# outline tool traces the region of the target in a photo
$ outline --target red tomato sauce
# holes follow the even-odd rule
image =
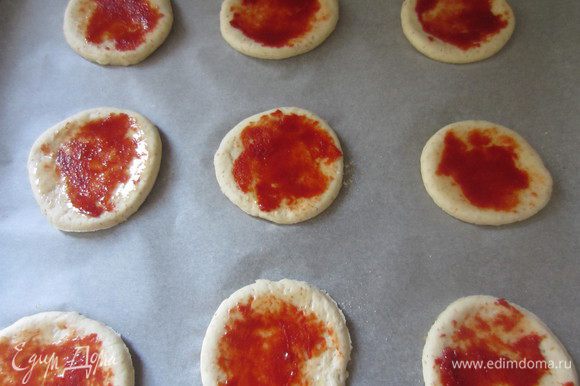
[[[229,24],[251,39],[266,46],[275,47],[291,46],[292,40],[303,36],[311,30],[320,6],[319,0],[242,0],[241,5],[232,7],[233,17]]]
[[[70,339],[51,344],[42,344],[37,337],[33,335],[30,340],[14,345],[9,343],[5,340],[0,342],[0,385],[17,385],[21,384],[51,386],[113,386],[113,373],[111,368],[103,365],[105,360],[111,361],[115,358],[104,359],[101,355],[102,342],[98,338],[96,334],[92,334],[79,338]]]
[[[527,172],[518,168],[516,164],[517,156],[516,150],[517,143],[504,135],[501,144],[492,144],[493,137],[489,130],[472,129],[468,134],[467,143],[458,138],[452,130],[448,131],[444,140],[444,150],[436,172],[439,175],[450,176],[459,186],[469,202],[477,207],[499,211],[510,211],[519,204],[519,192],[529,186],[529,176]]]
[[[501,15],[497,15],[492,12],[491,0],[417,0],[415,10],[424,31],[430,35],[464,50],[470,49],[479,46],[508,25],[507,20]]]
[[[514,386],[537,386],[542,378],[551,371],[540,348],[543,337],[535,333],[531,333],[511,339],[514,334],[521,334],[522,329],[525,325],[525,317],[520,311],[504,300],[500,300],[493,304],[493,317],[487,312],[479,311],[460,322],[454,321],[453,345],[445,347],[435,362],[443,386],[493,386],[497,385]],[[520,368],[519,366],[507,365],[508,361],[523,361],[534,361],[534,366]],[[476,369],[477,363],[482,365]],[[489,362],[494,363],[488,367]]]
[[[219,341],[218,365],[227,377],[227,381],[219,384],[232,386],[309,385],[308,379],[304,377],[304,367],[307,361],[318,356],[327,349],[325,334],[332,333],[315,314],[302,311],[295,306],[274,296],[268,296],[256,299],[250,299],[246,304],[239,304],[231,310],[225,333]]]
[[[133,160],[138,157],[136,140],[127,135],[134,126],[133,120],[126,114],[112,114],[105,118],[93,120],[80,127],[73,139],[61,145],[56,156],[56,163],[57,171],[65,178],[67,193],[73,206],[86,215],[97,217],[106,211],[110,211],[114,209],[112,198],[118,185],[128,182],[130,176],[129,169]]]
[[[321,163],[330,164],[342,156],[332,137],[320,127],[318,122],[305,116],[296,114],[285,114],[278,110],[269,115],[261,117],[259,121],[249,125],[240,133],[244,152],[234,161],[233,176],[238,186],[244,193],[255,192],[260,210],[271,211],[279,208],[283,201],[290,206],[300,198],[313,198],[325,192],[331,179],[321,171]]]
[[[150,32],[156,27],[158,22],[163,16],[157,8],[152,6],[148,0],[91,0],[97,5],[90,17],[85,34],[88,42],[96,44],[100,44],[107,40],[114,40],[116,49],[122,51],[134,50],[145,42],[146,34]]]

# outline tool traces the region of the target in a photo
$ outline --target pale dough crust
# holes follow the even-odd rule
[[[74,232],[83,232],[94,231],[111,227],[124,221],[136,211],[144,201],[154,185],[160,166],[162,148],[161,141],[157,128],[145,117],[135,112],[107,107],[103,107],[83,111],[68,118],[44,132],[36,141],[32,147],[28,162],[28,173],[34,195],[42,211],[53,225],[60,230]],[[134,160],[130,168],[131,177],[128,182],[119,186],[116,191],[113,200],[115,207],[112,211],[106,211],[96,218],[82,213],[77,209],[73,207],[66,191],[66,184],[63,176],[58,176],[56,170],[55,155],[61,145],[71,139],[78,127],[87,122],[95,119],[108,117],[112,113],[118,114],[123,113],[133,119],[137,128],[132,135],[138,142],[137,151],[140,157]],[[41,148],[46,144],[51,150],[51,154],[45,154]]]
[[[544,165],[540,157],[524,138],[512,130],[497,124],[485,121],[463,121],[448,125],[440,130],[429,139],[425,146],[421,155],[421,173],[426,190],[437,205],[450,215],[466,222],[481,225],[501,225],[524,220],[532,216],[542,209],[548,202],[550,198],[553,184],[551,175]],[[517,144],[516,152],[518,156],[516,163],[517,167],[527,172],[529,177],[529,188],[519,191],[519,204],[510,211],[497,211],[493,209],[480,208],[470,203],[450,176],[438,175],[436,172],[443,152],[445,135],[451,130],[465,142],[464,136],[473,128],[482,129],[497,129],[497,136],[506,135],[515,140]]]
[[[102,65],[119,65],[126,66],[136,64],[142,61],[155,51],[165,40],[169,34],[173,23],[173,14],[170,0],[148,0],[151,5],[158,8],[162,15],[154,29],[146,34],[145,41],[134,50],[121,51],[115,48],[115,42],[111,40],[107,40],[102,43],[97,45],[87,41],[85,37],[85,33],[92,10],[95,6],[93,0],[70,0],[65,12],[63,29],[66,40],[73,50],[86,59]]]
[[[225,0],[222,4],[220,15],[220,28],[223,37],[232,48],[246,55],[262,59],[283,59],[305,53],[319,46],[335,29],[339,15],[339,7],[338,0],[319,0],[320,4],[320,8],[316,15],[316,20],[312,26],[312,28],[306,35],[293,40],[290,45],[279,47],[272,47],[266,46],[244,35],[240,30],[233,27],[230,23],[233,17],[232,7],[241,4],[242,0]]]
[[[465,50],[434,37],[424,31],[415,10],[417,0],[405,0],[402,5],[401,18],[403,32],[412,45],[423,54],[432,59],[442,62],[460,64],[476,62],[489,58],[498,52],[508,41],[513,33],[515,26],[515,17],[513,12],[506,0],[492,0],[492,12],[497,15],[503,14],[508,23],[506,27],[501,30],[479,46]]]
[[[342,152],[338,138],[334,132],[327,123],[317,116],[309,111],[294,107],[280,107],[254,115],[244,120],[234,127],[223,139],[214,157],[214,162],[216,177],[223,193],[235,204],[246,213],[281,224],[291,224],[305,221],[316,216],[326,209],[334,200],[338,194],[342,185],[343,171],[343,155],[330,165],[320,164],[323,173],[331,178],[326,191],[319,196],[307,199],[300,199],[294,204],[289,206],[284,202],[275,210],[267,212],[260,209],[253,193],[244,193],[238,186],[233,176],[232,171],[234,163],[243,150],[243,145],[240,138],[242,131],[251,123],[258,121],[262,116],[267,115],[279,110],[286,114],[296,114],[306,116],[319,122],[320,128],[329,134],[334,141],[335,146]]]
[[[245,303],[251,298],[257,298],[268,295],[273,295],[292,304],[308,313],[313,313],[323,322],[334,331],[334,336],[327,336],[328,349],[318,357],[307,362],[305,374],[306,374],[310,385],[331,386],[337,386],[344,385],[348,376],[347,368],[352,347],[350,337],[344,316],[333,299],[325,293],[304,282],[285,279],[277,282],[265,280],[258,280],[254,283],[238,290],[225,300],[221,304],[211,320],[204,338],[201,353],[201,374],[203,386],[214,386],[223,380],[223,375],[217,363],[218,354],[218,343],[224,332],[229,319],[229,310],[241,303]]]
[[[57,343],[64,339],[81,338],[94,333],[102,343],[101,356],[103,366],[110,366],[113,373],[113,386],[134,386],[134,371],[130,353],[119,334],[107,326],[99,322],[85,317],[75,312],[58,312],[54,311],[41,313],[22,318],[10,326],[0,331],[0,341],[5,341],[14,346],[25,343],[32,337],[40,338],[40,343],[47,344]]]
[[[499,299],[489,296],[478,295],[461,298],[449,305],[439,316],[429,331],[423,353],[422,360],[424,381],[426,386],[442,386],[434,359],[440,357],[445,347],[453,343],[451,337],[454,331],[453,320],[459,323],[467,317],[486,307],[492,306]],[[540,347],[546,361],[554,361],[554,363],[572,362],[571,357],[558,339],[538,317],[529,311],[515,304],[509,303],[523,314],[526,321],[527,330],[523,332],[521,336],[534,332],[543,337]],[[547,386],[560,385],[572,381],[578,384],[578,377],[573,362],[571,368],[566,370],[565,366],[558,370],[553,370],[542,378],[539,386]]]

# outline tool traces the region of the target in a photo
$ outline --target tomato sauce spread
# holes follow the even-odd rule
[[[282,202],[291,205],[301,198],[313,198],[325,192],[331,180],[321,169],[321,163],[330,164],[341,157],[342,153],[331,136],[321,128],[318,121],[299,114],[286,114],[278,110],[268,115],[262,116],[257,122],[249,124],[240,134],[244,152],[234,161],[233,175],[238,187],[245,193],[252,192],[256,195],[258,204],[262,211],[271,211],[279,208]]]
[[[114,40],[116,50],[124,51],[133,50],[145,42],[146,34],[150,32],[156,27],[159,20],[163,16],[157,8],[152,6],[148,0],[91,0],[95,3],[96,7],[90,16],[85,34],[86,40],[91,43],[100,44],[107,40]]]
[[[242,0],[240,5],[232,6],[233,17],[229,24],[251,39],[266,46],[275,47],[291,46],[292,40],[303,36],[311,30],[316,18],[316,14],[320,8],[319,0]]]
[[[463,50],[467,50],[479,46],[508,25],[508,21],[501,15],[497,15],[492,12],[492,0],[417,0],[415,10],[424,31],[430,35],[450,44],[454,45]]]
[[[56,166],[57,172],[64,176],[68,196],[73,206],[86,215],[97,217],[106,211],[110,211],[114,209],[112,198],[118,186],[130,180],[130,167],[133,160],[139,156],[137,150],[137,141],[129,135],[135,124],[134,120],[126,114],[120,114],[111,114],[107,117],[93,120],[80,127],[73,138],[61,145],[56,155]]]
[[[550,372],[549,368],[541,349],[540,345],[544,337],[532,332],[527,332],[525,316],[516,308],[505,300],[501,299],[496,302],[485,306],[476,312],[469,315],[462,321],[454,321],[454,331],[451,337],[453,343],[445,348],[435,363],[441,382],[445,386],[538,386],[543,377]],[[511,366],[510,361],[526,361],[526,366]],[[533,366],[527,365],[533,361]],[[477,362],[481,365],[472,365]]]
[[[320,355],[328,348],[325,335],[333,333],[314,313],[308,313],[273,295],[252,298],[245,303],[241,303],[230,310],[230,317],[218,346],[218,365],[225,375],[227,380],[219,385],[252,386],[289,385],[306,385],[311,384],[303,372],[307,361]]]
[[[493,131],[487,130],[472,129],[467,136],[467,142],[462,141],[452,130],[448,131],[444,140],[444,147],[441,159],[436,172],[439,175],[450,176],[459,186],[469,202],[477,207],[499,211],[510,211],[519,204],[519,192],[529,186],[529,176],[527,172],[518,168],[516,162],[518,156],[516,152],[517,143],[511,138],[507,136],[500,136],[501,143],[497,144],[491,143],[494,138]]]
[[[33,334],[30,340],[17,344],[13,344],[0,340],[0,385],[15,385],[24,384],[37,386],[113,386],[113,374],[112,369],[104,364],[107,360],[112,362],[112,358],[104,359],[102,355],[102,343],[94,333],[80,338],[67,339],[56,343],[46,344],[41,343],[38,337]]]

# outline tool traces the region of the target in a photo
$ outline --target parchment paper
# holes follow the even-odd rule
[[[504,297],[531,310],[544,320],[563,342],[577,362],[580,358],[579,192],[580,188],[580,2],[576,0],[511,0],[518,22],[513,38],[497,56],[472,65],[449,65],[433,61],[416,52],[401,33],[399,0],[341,0],[341,16],[336,30],[324,44],[308,54],[282,61],[255,60],[235,52],[221,38],[218,19],[220,1],[174,0],[175,24],[167,42],[143,64],[127,68],[104,68],[80,58],[67,45],[61,31],[66,0],[0,0],[0,329],[27,315],[46,310],[76,310],[121,332],[133,355],[138,385],[200,385],[199,356],[204,332],[218,304],[235,290],[260,278],[305,280],[328,292],[344,309],[354,344],[350,385],[422,385],[421,353],[427,331],[437,316],[455,298],[477,293]],[[44,130],[78,111],[101,105],[132,109],[149,117],[161,130],[164,154],[158,182],[142,208],[127,222],[112,229],[90,234],[66,234],[51,227],[36,205],[27,180],[26,161],[31,144]],[[243,118],[274,107],[294,105],[308,109],[326,119],[338,134],[346,153],[347,181],[335,203],[319,217],[297,226],[279,226],[245,215],[222,194],[215,179],[212,160],[222,136]],[[420,178],[419,155],[429,136],[448,123],[468,119],[486,119],[517,130],[537,149],[555,179],[555,191],[549,204],[539,215],[517,225],[494,228],[467,225],[443,213],[427,195]]]

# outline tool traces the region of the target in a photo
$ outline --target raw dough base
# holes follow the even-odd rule
[[[173,23],[173,14],[170,0],[148,0],[152,6],[157,7],[162,16],[153,31],[146,34],[145,41],[134,50],[120,51],[115,48],[115,42],[107,40],[98,45],[88,42],[85,37],[85,32],[89,18],[87,9],[91,9],[92,0],[70,0],[65,12],[63,29],[66,40],[73,50],[86,59],[102,65],[118,65],[127,66],[139,63],[155,51],[165,40],[169,34]]]
[[[220,28],[223,37],[231,47],[245,55],[262,59],[283,59],[305,53],[319,46],[335,30],[339,15],[339,9],[338,0],[320,0],[320,9],[316,15],[316,20],[313,25],[311,30],[304,36],[296,39],[291,42],[292,46],[274,47],[266,46],[246,36],[239,30],[231,26],[230,22],[233,17],[232,6],[239,5],[242,0],[225,0],[222,4],[220,15]]]
[[[428,334],[422,358],[424,382],[426,386],[440,386],[439,376],[434,359],[439,357],[447,345],[452,343],[451,337],[454,331],[453,320],[460,322],[467,316],[474,313],[484,305],[494,303],[499,299],[489,296],[478,295],[461,298],[449,305],[438,317]],[[545,336],[540,346],[547,361],[551,360],[558,364],[560,360],[572,362],[571,358],[559,340],[539,318],[529,311],[512,303],[509,303],[520,311],[529,322],[530,328],[538,332],[540,336]],[[578,378],[573,365],[571,369],[552,370],[552,373],[543,377],[540,386],[560,385],[573,380],[578,385]]]
[[[515,17],[511,8],[505,0],[493,0],[492,9],[495,14],[508,14],[508,25],[496,34],[491,37],[488,41],[482,42],[480,46],[466,50],[445,42],[435,37],[431,40],[429,34],[424,31],[415,10],[417,0],[405,0],[402,7],[401,16],[402,27],[405,35],[412,45],[420,52],[430,58],[442,62],[458,64],[470,63],[480,61],[488,58],[499,52],[509,40],[515,28]]]
[[[81,337],[92,334],[97,334],[98,338],[102,343],[101,359],[108,364],[112,362],[113,380],[113,386],[134,386],[134,371],[130,354],[119,334],[104,324],[87,318],[75,312],[45,312],[22,318],[7,328],[0,331],[0,340],[7,340],[14,346],[27,342],[31,334],[38,334],[42,342],[47,344],[56,343],[63,339]]]
[[[60,230],[72,232],[83,232],[94,231],[111,227],[124,221],[137,211],[146,198],[153,186],[159,170],[162,150],[160,137],[156,127],[146,118],[135,112],[114,108],[103,107],[83,111],[68,118],[44,132],[36,141],[32,147],[28,162],[28,173],[34,195],[42,211],[53,225]],[[62,143],[70,139],[68,129],[95,119],[108,117],[112,113],[124,113],[135,120],[136,124],[140,129],[139,140],[146,144],[145,150],[147,155],[135,160],[133,166],[140,171],[138,184],[132,188],[129,192],[113,196],[115,208],[111,211],[104,212],[98,217],[92,217],[84,214],[72,206],[66,190],[66,185],[63,177],[59,177],[54,173],[55,161],[50,155],[45,155],[40,148],[44,144],[49,144],[53,150],[58,148]],[[131,180],[123,186],[128,186]]]
[[[464,121],[451,124],[441,129],[429,139],[424,148],[421,157],[421,173],[426,190],[438,206],[452,216],[466,222],[481,225],[501,225],[524,220],[532,216],[542,209],[549,201],[552,190],[552,179],[550,173],[545,167],[540,157],[524,138],[515,132],[500,125],[485,121]],[[436,173],[444,147],[444,138],[449,130],[453,130],[458,137],[464,139],[462,135],[474,128],[484,129],[489,128],[498,128],[498,135],[504,134],[513,138],[519,146],[516,150],[518,157],[516,164],[519,168],[527,171],[530,179],[530,184],[528,188],[519,192],[520,203],[509,212],[480,208],[470,203],[450,176],[441,176]]]
[[[258,280],[254,283],[238,290],[225,300],[221,304],[211,320],[204,338],[201,353],[201,374],[203,386],[216,386],[222,379],[223,375],[217,363],[219,339],[222,337],[229,318],[229,310],[253,297],[272,295],[280,298],[307,312],[312,312],[322,321],[334,331],[335,335],[331,342],[327,337],[327,343],[336,349],[331,351],[327,349],[321,356],[307,363],[305,374],[309,375],[313,379],[309,379],[311,385],[330,386],[337,386],[344,385],[348,376],[347,367],[352,346],[350,337],[344,316],[335,302],[328,295],[304,282],[285,279],[277,282],[265,280]]]
[[[281,107],[254,115],[244,120],[234,127],[223,139],[214,158],[216,177],[223,193],[235,204],[246,213],[281,224],[291,224],[305,221],[316,216],[326,209],[334,200],[338,194],[342,185],[343,171],[343,156],[328,166],[324,165],[323,173],[332,178],[326,190],[322,195],[308,199],[301,199],[291,206],[282,203],[280,207],[270,212],[262,211],[259,207],[253,193],[244,193],[238,186],[232,174],[233,165],[235,160],[244,149],[240,139],[241,132],[251,123],[258,121],[262,116],[270,114],[280,109],[284,114],[299,114],[318,121],[321,129],[325,130],[333,139],[337,148],[341,149],[339,141],[336,135],[329,125],[316,115],[308,111],[294,107]]]

